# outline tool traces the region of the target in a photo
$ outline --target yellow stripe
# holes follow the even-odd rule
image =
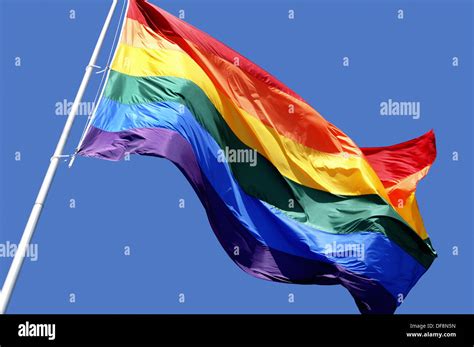
[[[358,195],[377,194],[390,203],[387,193],[375,172],[365,159],[360,156],[331,154],[320,152],[305,146],[277,133],[274,128],[265,125],[258,119],[236,105],[226,95],[216,88],[210,79],[197,63],[192,60],[186,53],[175,49],[148,49],[132,47],[121,43],[118,48],[112,67],[115,71],[137,77],[154,76],[170,76],[188,79],[200,87],[215,106],[231,129],[240,140],[248,146],[256,150],[270,161],[283,176],[308,187],[329,192],[336,195],[346,195],[351,196]],[[408,200],[403,209],[392,205],[407,223],[421,235],[427,233],[415,228],[420,226],[421,218],[418,214],[412,215],[411,204]]]
[[[298,183],[335,194],[350,195],[374,194],[385,195],[385,191],[378,178],[366,161],[362,157],[323,153],[304,146],[279,134],[271,127],[266,126],[258,119],[237,106],[223,93],[215,87],[210,79],[192,59],[184,53],[174,50],[158,50],[137,48],[121,44],[118,49],[115,60],[112,65],[112,69],[121,73],[139,77],[150,76],[172,76],[190,80],[201,88],[218,110],[238,138],[248,146],[255,149],[270,160],[282,174]]]
[[[211,79],[214,85],[238,107],[244,110],[249,114],[261,120],[265,125],[273,127],[282,135],[301,143],[306,146],[322,152],[335,153],[345,153],[362,156],[361,150],[349,138],[338,129],[329,123],[315,110],[304,102],[278,89],[268,85],[248,74],[238,66],[214,54],[205,54],[191,42],[180,38],[180,44],[185,45],[195,54],[191,59],[199,65]],[[128,46],[139,48],[159,50],[167,49],[180,51],[190,57],[189,51],[185,52],[181,46],[159,35],[148,27],[132,19],[128,19],[125,25],[121,42]],[[306,136],[300,136],[302,132]]]
[[[428,235],[421,217],[415,195],[415,192],[411,192],[408,196],[403,203],[403,207],[396,206],[396,209],[399,214],[404,220],[408,221],[411,228],[415,230],[418,235],[424,240],[428,238]]]
[[[431,166],[431,165],[425,167],[421,170],[401,180],[396,184],[386,189],[386,190],[390,197],[392,203],[396,208],[397,212],[407,221],[410,221],[410,225],[418,234],[423,239],[429,238],[420,214],[415,194],[416,185],[422,178],[426,176]]]

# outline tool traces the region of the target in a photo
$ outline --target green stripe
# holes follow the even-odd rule
[[[390,205],[377,195],[349,196],[336,195],[301,185],[281,175],[278,170],[264,157],[257,153],[257,165],[251,166],[247,163],[229,163],[232,173],[245,192],[278,208],[294,220],[331,233],[348,233],[360,231],[372,231],[384,234],[403,248],[423,265],[428,268],[436,255],[429,243],[422,240],[406,223]],[[221,148],[250,150],[250,148],[240,141],[229,127],[219,112],[201,89],[189,80],[173,77],[134,77],[111,70],[104,96],[124,104],[138,104],[163,101],[172,101],[186,105],[201,126],[208,131]]]

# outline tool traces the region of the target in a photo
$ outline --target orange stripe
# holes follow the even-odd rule
[[[186,22],[179,19],[162,9],[144,1],[133,0],[130,4],[127,17],[133,19],[150,28],[160,35],[173,42],[179,42],[183,39],[194,43],[199,50],[210,52],[232,63],[235,57],[239,57],[241,64],[241,68],[246,72],[264,82],[268,85],[276,88],[283,92],[293,96],[298,99],[302,100],[301,96],[297,94],[269,73],[240,54],[216,39]]]
[[[273,128],[280,134],[308,147],[327,153],[346,153],[352,155],[361,155],[361,152],[351,139],[340,130],[325,120],[319,113],[304,102],[275,88],[248,74],[237,65],[229,62],[213,54],[201,52],[192,42],[186,41],[188,48],[194,53],[191,57],[203,70],[217,87],[236,103],[236,105],[250,114],[257,117],[262,123]],[[150,49],[158,49],[162,48],[180,50],[184,52],[179,45],[172,43],[137,21],[132,19],[128,18],[124,28],[123,43],[134,47]]]

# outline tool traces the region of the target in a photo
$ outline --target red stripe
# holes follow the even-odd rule
[[[214,54],[233,64],[235,58],[239,58],[239,65],[241,69],[250,75],[287,94],[299,100],[304,101],[301,97],[269,73],[253,63],[249,60],[229,47],[189,24],[161,9],[143,0],[130,0],[129,11],[127,17],[133,19],[150,28],[158,34],[180,45],[189,55],[193,57],[193,50],[188,47],[186,40],[190,41],[200,50]]]
[[[427,166],[431,166],[436,157],[436,149],[435,136],[433,130],[419,137],[406,142],[390,146],[382,147],[360,148],[377,174],[386,187],[393,185],[393,183],[401,180],[423,169]]]

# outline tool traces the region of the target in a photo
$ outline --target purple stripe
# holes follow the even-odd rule
[[[181,170],[193,187],[206,210],[209,221],[216,236],[228,255],[238,266],[248,273],[256,277],[269,280],[288,283],[333,285],[340,284],[350,291],[361,313],[393,313],[396,308],[395,299],[378,282],[353,273],[336,264],[325,263],[293,255],[270,248],[256,240],[240,221],[227,207],[207,179],[202,173],[191,146],[179,133],[164,128],[147,128],[135,129],[119,132],[108,132],[92,127],[87,135],[79,155],[111,160],[120,160],[128,153],[162,157],[171,161]],[[239,255],[234,256],[234,246],[239,246]]]

